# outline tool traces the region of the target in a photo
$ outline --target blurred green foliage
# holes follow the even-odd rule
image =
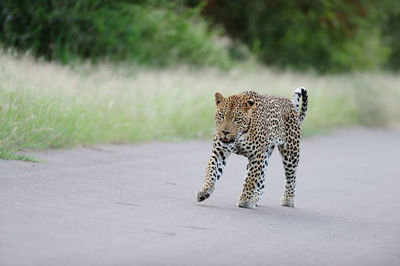
[[[33,1],[19,0],[0,0],[0,41],[2,45],[24,50],[31,50],[34,55],[66,63],[77,58],[96,60],[103,59],[134,62],[142,65],[167,66],[178,64],[229,66],[233,61],[246,59],[252,53],[265,64],[304,70],[311,68],[323,73],[374,69],[385,67],[396,70],[400,69],[400,0],[302,0],[298,1],[284,0],[267,0],[259,1],[237,0],[160,0],[37,0]],[[223,45],[224,41],[216,41],[216,29],[222,29],[233,41],[228,45]],[[210,30],[207,20],[212,20],[214,29]]]
[[[400,1],[394,2],[390,0],[384,0],[384,9],[388,11],[382,15],[382,33],[384,42],[390,49],[390,53],[389,58],[386,63],[386,67],[390,69],[396,70],[400,70]]]
[[[391,21],[399,21],[399,13],[392,12],[395,6],[400,6],[400,0],[385,0],[381,1],[367,0],[303,0],[299,1],[277,0],[254,1],[240,0],[233,1],[225,0],[187,0],[186,5],[195,6],[201,1],[204,6],[202,14],[214,20],[215,25],[223,25],[228,34],[234,38],[243,41],[257,56],[263,63],[285,67],[290,66],[296,69],[304,70],[312,67],[321,72],[331,72],[357,70],[364,70],[378,68],[389,61],[392,66],[399,64],[399,55],[400,28],[397,23],[396,27]],[[382,32],[390,33],[391,43],[383,43],[382,38]],[[397,58],[388,57],[390,53]],[[393,18],[388,20],[389,15]]]
[[[225,67],[231,63],[227,54],[224,49],[220,48],[212,41],[214,34],[209,31],[206,24],[201,21],[196,21],[199,12],[199,8],[182,8],[169,1],[135,1],[113,0],[37,0],[33,1],[19,0],[1,0],[0,5],[0,40],[4,45],[24,50],[30,50],[36,56],[41,56],[49,60],[56,60],[66,63],[78,58],[97,60],[106,59],[113,61],[132,61],[139,64],[158,66],[164,66],[179,63],[184,63],[196,65],[214,65]]]

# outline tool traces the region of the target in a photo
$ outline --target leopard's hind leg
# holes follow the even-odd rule
[[[286,181],[283,195],[280,202],[281,206],[294,207],[295,205],[295,198],[296,176],[296,172],[299,160],[299,150],[300,134],[294,134],[292,133],[285,144],[278,146],[282,159],[286,178]]]

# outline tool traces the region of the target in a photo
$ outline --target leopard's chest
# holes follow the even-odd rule
[[[233,153],[247,157],[251,157],[259,148],[260,144],[259,143],[255,143],[250,137],[249,134],[244,134],[236,140],[234,146]]]

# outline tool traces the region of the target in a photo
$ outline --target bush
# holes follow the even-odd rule
[[[400,70],[400,4],[394,5],[390,5],[391,1],[385,1],[389,9],[390,7],[390,12],[389,12],[383,16],[383,21],[384,21],[382,26],[383,30],[383,34],[384,40],[388,47],[390,47],[390,52],[389,59],[386,64],[386,67],[393,70]]]
[[[376,1],[368,0],[353,1],[349,0],[336,0],[328,1],[324,0],[310,1],[255,1],[239,0],[235,1],[223,0],[208,0],[204,1],[189,0],[185,2],[190,6],[194,6],[201,2],[205,2],[202,12],[205,16],[213,19],[216,24],[222,24],[230,36],[242,41],[256,54],[261,61],[267,64],[293,68],[303,70],[309,68],[314,68],[321,72],[332,72],[356,70],[363,70],[377,68],[384,63],[389,51],[382,43],[379,19],[377,15],[382,9]],[[393,5],[395,1],[385,0]]]
[[[2,0],[0,4],[0,40],[4,45],[14,47],[21,50],[31,50],[35,56],[41,56],[49,60],[56,60],[66,63],[77,58],[81,58],[94,60],[105,59],[116,61],[132,61],[142,64],[156,66],[164,66],[179,63],[184,63],[196,65],[209,65],[228,66],[231,62],[226,52],[217,46],[213,40],[215,34],[208,31],[204,21],[198,19],[198,8],[183,9],[174,4],[167,1],[127,1],[87,0],[83,1],[73,0],[60,1],[56,0],[37,0],[33,1],[15,0]]]

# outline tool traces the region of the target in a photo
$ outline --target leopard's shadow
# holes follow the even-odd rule
[[[240,208],[232,205],[228,207],[220,206],[216,205],[202,204],[198,204],[199,207],[208,209],[213,210],[213,214],[216,210],[220,214],[224,213],[227,215],[233,214],[238,215],[245,215],[248,217],[267,219],[270,221],[277,221],[286,220],[295,221],[298,223],[326,224],[332,223],[332,221],[337,221],[342,218],[328,214],[309,209],[302,207],[297,207],[293,208],[285,207],[277,205],[277,206],[260,205],[253,209]]]

